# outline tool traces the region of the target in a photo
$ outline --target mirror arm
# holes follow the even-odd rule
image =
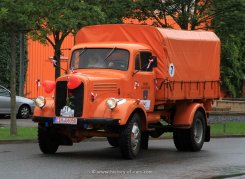
[[[64,70],[66,75],[68,71],[60,66],[59,66],[55,63],[57,62],[54,58],[52,61],[55,68],[58,68],[63,70],[63,72]]]

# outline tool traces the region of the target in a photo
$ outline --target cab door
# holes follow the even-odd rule
[[[134,88],[133,92],[134,98],[139,99],[140,99],[141,103],[144,104],[146,110],[150,112],[154,110],[155,100],[155,92],[156,88],[155,83],[155,73],[151,64],[152,53],[148,51],[139,51],[135,56],[135,70],[133,74],[133,83]]]

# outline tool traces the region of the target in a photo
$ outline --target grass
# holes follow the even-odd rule
[[[35,127],[21,127],[17,129],[17,135],[15,136],[11,136],[10,133],[10,129],[8,128],[0,128],[0,139],[1,141],[8,140],[32,140],[37,138],[37,128]]]
[[[226,122],[222,123],[214,123],[210,125],[211,129],[211,137],[224,136],[245,136],[245,122]],[[167,138],[172,138],[173,134],[171,133],[165,133],[160,137]]]
[[[245,135],[245,122],[224,122],[226,123],[221,123],[211,124],[211,136],[216,136],[233,135]]]
[[[224,123],[219,123],[211,124],[211,136],[213,137],[217,136],[240,135],[245,135],[245,122],[226,122]],[[2,128],[4,127],[0,128],[0,141],[9,140],[33,140],[37,139],[37,127],[21,127],[17,129],[17,135],[15,136],[11,136],[10,133],[10,129],[8,128]],[[172,137],[172,133],[166,133],[162,135],[164,138],[168,138]]]

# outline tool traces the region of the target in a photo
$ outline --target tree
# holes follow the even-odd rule
[[[10,72],[11,72],[9,63],[10,61],[10,52],[11,54],[10,39],[9,34],[5,32],[1,32],[0,35],[0,47],[1,51],[0,56],[0,77],[1,75],[0,84],[3,86],[9,89],[10,89]],[[20,49],[20,41],[19,34],[17,34],[16,39],[17,39],[16,43],[17,55],[16,65],[16,69],[20,69],[20,54],[18,49]],[[25,77],[26,72],[27,68],[27,56],[26,45],[25,43],[24,50],[25,50],[24,55],[24,72],[23,76]],[[20,91],[18,90],[20,86],[20,84],[19,80],[17,80],[16,81],[16,91],[21,97]],[[19,76],[20,78],[20,70],[17,70],[16,73],[16,79],[18,79]]]
[[[216,33],[220,38],[222,43],[221,52],[221,70],[222,88],[229,92],[231,96],[236,97],[241,96],[242,91],[242,85],[245,75],[245,31],[244,33],[245,25],[245,0],[215,0],[214,6],[216,14],[212,22],[213,27]]]
[[[10,38],[10,45],[11,49],[10,54],[10,67],[11,71],[10,80],[11,102],[11,124],[10,131],[11,135],[17,135],[16,116],[16,63],[16,35],[21,31],[26,31],[31,28],[32,24],[31,17],[33,17],[34,12],[33,11],[34,7],[32,2],[29,0],[23,1],[5,0],[1,0],[0,3],[0,28],[2,32],[5,32],[9,34]]]
[[[94,24],[98,24],[104,22],[104,13],[102,12],[100,7],[95,5],[88,0],[79,1],[69,0],[64,1],[56,0],[40,0],[36,1],[36,5],[39,16],[36,20],[36,25],[35,29],[30,33],[33,39],[41,42],[45,44],[49,43],[53,47],[54,51],[54,56],[56,61],[56,65],[60,66],[61,46],[66,36],[71,33],[75,34],[81,27]],[[55,78],[58,78],[60,75],[60,69],[56,67],[55,74]]]
[[[169,16],[178,24],[181,29],[191,30],[198,29],[203,28],[201,29],[206,29],[209,27],[210,17],[209,18],[210,13],[209,11],[212,6],[213,0],[159,0],[155,1],[149,0],[139,0],[135,2],[134,12],[132,17],[142,21],[149,19],[154,20],[152,25],[160,27],[171,27],[173,28],[167,18]]]
[[[131,0],[90,0],[89,2],[94,5],[100,7],[101,11],[104,13],[105,17],[105,21],[108,25],[109,24],[123,23],[123,18],[129,17],[132,13],[133,12],[134,2]]]

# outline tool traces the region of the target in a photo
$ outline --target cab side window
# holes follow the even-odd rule
[[[152,71],[152,68],[151,67],[147,69],[149,62],[150,58],[151,60],[152,54],[149,52],[140,52],[140,54],[137,54],[135,61],[135,70],[146,71]]]

